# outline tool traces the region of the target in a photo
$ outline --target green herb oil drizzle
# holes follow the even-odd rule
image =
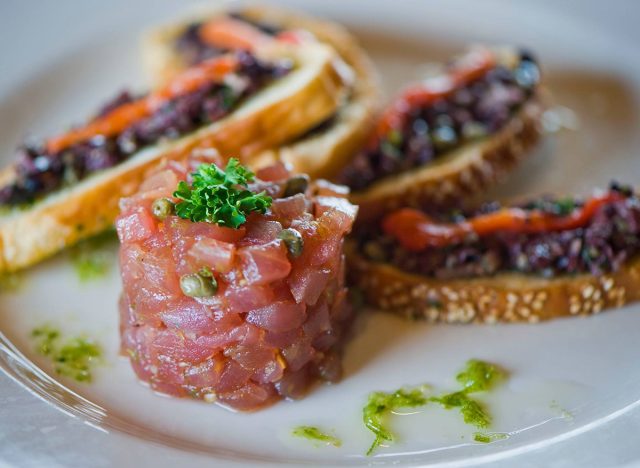
[[[322,432],[319,428],[311,426],[298,426],[291,432],[295,437],[305,438],[309,440],[321,442],[327,445],[331,445],[339,448],[342,444],[341,440],[335,436]]]
[[[497,365],[474,359],[468,361],[462,371],[455,378],[463,386],[461,390],[436,396],[429,397],[425,395],[428,386],[424,385],[418,388],[398,390],[392,393],[374,392],[369,395],[368,401],[363,410],[363,420],[367,428],[376,436],[366,455],[370,455],[385,442],[394,442],[394,436],[384,423],[388,415],[399,408],[408,407],[418,407],[423,406],[430,402],[438,403],[446,409],[457,408],[463,417],[465,423],[484,430],[491,425],[491,417],[487,410],[482,403],[473,398],[469,394],[489,391],[507,376],[506,372]],[[501,433],[475,433],[474,440],[485,443],[504,438]]]
[[[505,433],[485,433],[475,432],[474,435],[474,441],[481,443],[490,443],[495,441],[507,439],[509,436]]]
[[[23,285],[24,280],[23,276],[19,273],[4,273],[0,275],[0,292],[5,293],[14,293],[19,291]]]
[[[442,405],[446,409],[458,408],[466,423],[482,429],[489,427],[491,423],[491,417],[484,406],[480,403],[468,395],[472,393],[485,392],[490,390],[506,376],[506,372],[494,364],[474,359],[467,361],[464,369],[456,376],[456,380],[462,385],[463,389],[459,391],[450,393],[435,397],[431,397],[429,400]]]
[[[83,241],[70,249],[70,256],[75,270],[78,277],[81,282],[86,282],[104,277],[110,270],[115,261],[116,255],[110,247],[115,244],[117,238],[114,230],[110,230],[96,236]]]
[[[363,419],[365,426],[376,436],[366,455],[370,455],[381,445],[386,441],[390,442],[394,442],[394,437],[390,430],[385,426],[385,419],[389,413],[398,409],[410,407],[410,408],[424,406],[428,401],[424,394],[425,387],[414,389],[401,389],[392,393],[378,392],[372,392],[369,396],[368,401],[363,410]]]
[[[51,358],[54,363],[54,369],[57,374],[72,378],[79,382],[83,382],[88,383],[92,381],[91,367],[102,354],[101,349],[97,344],[84,338],[72,338],[60,343],[61,335],[59,331],[47,326],[43,326],[32,330],[32,337],[37,340],[37,351],[41,354]]]

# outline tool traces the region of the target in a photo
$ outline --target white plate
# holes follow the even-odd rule
[[[601,464],[633,460],[638,454],[635,432],[624,432],[638,417],[640,378],[636,335],[640,325],[640,309],[636,306],[586,319],[561,320],[538,325],[484,326],[426,326],[376,314],[364,318],[346,357],[346,376],[341,384],[319,388],[303,401],[281,403],[256,414],[236,414],[205,403],[159,397],[137,382],[127,362],[118,356],[117,302],[120,286],[116,266],[108,278],[80,285],[65,254],[30,271],[20,293],[0,295],[0,361],[7,374],[37,395],[91,426],[54,412],[2,377],[0,381],[0,454],[7,462],[22,465],[152,465],[199,464],[215,465],[271,463],[358,465],[371,463],[470,464],[502,460],[506,464]],[[425,61],[443,59],[470,41],[506,42],[527,45],[542,58],[556,102],[575,111],[580,128],[551,135],[540,150],[496,193],[501,195],[553,191],[586,191],[614,179],[635,184],[640,175],[638,97],[640,93],[640,63],[628,58],[637,57],[638,36],[629,18],[640,11],[634,3],[616,3],[620,11],[604,9],[596,3],[570,2],[556,8],[549,2],[486,1],[480,9],[474,1],[384,1],[320,2],[305,2],[304,9],[329,15],[352,27],[379,65],[387,91],[419,76]],[[0,153],[8,161],[16,144],[27,134],[46,135],[82,118],[126,83],[141,88],[144,81],[138,69],[136,40],[139,30],[184,9],[185,2],[73,2],[69,0],[39,4],[4,3],[0,8],[0,55],[4,64],[0,82]],[[513,373],[506,385],[484,399],[496,418],[492,430],[509,433],[509,439],[485,445],[471,442],[473,430],[462,424],[455,413],[428,407],[423,413],[394,419],[399,441],[370,458],[363,456],[372,438],[361,423],[361,408],[368,392],[427,382],[441,389],[453,388],[455,371],[470,357],[498,362]],[[67,334],[86,333],[102,343],[106,357],[91,386],[55,377],[49,363],[33,352],[30,329],[43,323],[58,325]],[[290,430],[300,423],[332,428],[344,441],[342,448],[318,447],[290,437]]]

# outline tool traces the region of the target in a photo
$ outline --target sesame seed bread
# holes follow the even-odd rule
[[[412,319],[424,319],[432,322],[463,323],[527,322],[532,323],[559,317],[596,314],[606,309],[616,308],[640,299],[640,256],[629,261],[618,271],[598,276],[583,274],[571,276],[566,275],[550,278],[514,273],[502,273],[494,276],[464,279],[443,280],[404,272],[391,265],[368,261],[355,251],[355,245],[352,240],[347,247],[350,279],[353,285],[361,289],[365,299],[371,306]]]
[[[308,174],[312,178],[332,178],[362,146],[371,129],[380,94],[377,75],[371,62],[354,37],[342,27],[335,23],[310,17],[300,13],[270,6],[249,6],[238,9],[233,9],[249,19],[274,25],[287,29],[299,29],[309,31],[321,42],[331,45],[354,72],[354,80],[349,97],[340,107],[327,126],[321,130],[298,136],[285,144],[271,148],[251,158],[254,169],[267,166],[278,160],[286,162],[295,172]],[[173,46],[176,39],[191,22],[209,19],[226,13],[225,6],[220,7],[196,12],[188,17],[169,25],[156,28],[145,35],[142,45],[143,61],[149,77],[156,82],[163,82],[186,66]]]
[[[228,116],[179,139],[162,143],[143,149],[121,164],[99,172],[70,187],[56,192],[28,207],[13,209],[0,217],[0,272],[10,272],[29,266],[83,239],[96,234],[111,226],[118,212],[118,200],[135,192],[147,173],[162,160],[184,160],[192,151],[200,149],[216,150],[220,155],[237,155],[242,158],[290,140],[292,136],[305,131],[332,115],[348,93],[342,70],[346,67],[331,48],[320,44],[293,46],[276,44],[255,52],[262,59],[290,58],[295,65],[294,70],[243,102]],[[0,178],[5,181],[10,180],[13,169],[8,167]]]

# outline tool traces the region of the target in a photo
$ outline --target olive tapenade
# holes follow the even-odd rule
[[[589,199],[563,198],[542,198],[518,206],[505,208],[495,202],[484,205],[472,212],[465,213],[431,214],[428,218],[433,228],[422,227],[418,234],[409,234],[404,226],[406,237],[416,240],[425,233],[431,235],[430,245],[423,248],[403,242],[401,234],[365,226],[358,233],[360,252],[371,261],[389,263],[404,271],[442,279],[478,277],[513,271],[550,277],[563,274],[590,273],[596,275],[616,271],[629,259],[640,252],[640,198],[632,189],[613,183],[607,193]],[[397,228],[405,221],[397,215],[392,221]],[[481,235],[471,229],[474,225],[483,228]],[[435,240],[446,237],[441,233],[448,233],[450,241]],[[406,210],[403,215],[406,220],[410,213]]]
[[[175,39],[174,46],[176,51],[186,65],[193,65],[228,52],[228,49],[218,47],[203,40],[200,32],[205,22],[203,21],[198,21],[189,24],[179,36]],[[253,20],[238,12],[231,12],[227,16],[233,19],[247,24],[252,26],[266,35],[274,37],[283,30],[272,24]]]
[[[15,167],[16,179],[0,189],[0,204],[12,206],[31,202],[47,194],[83,179],[93,173],[118,165],[140,150],[164,139],[175,139],[226,116],[244,99],[254,94],[271,81],[288,73],[292,64],[287,60],[270,63],[260,60],[249,52],[241,51],[234,54],[237,64],[233,80],[205,83],[196,89],[167,100],[151,113],[142,117],[117,134],[108,136],[99,134],[54,151],[47,144],[22,146],[19,150]],[[94,119],[102,118],[139,99],[126,92],[119,95],[99,111]]]
[[[533,96],[540,81],[540,72],[536,61],[529,52],[521,51],[515,58],[516,64],[505,65],[490,56],[484,67],[475,69],[464,79],[456,79],[455,74],[466,65],[470,54],[451,64],[443,75],[426,82],[422,93],[431,93],[432,99],[415,99],[415,92],[422,84],[407,89],[398,99],[391,103],[382,117],[370,145],[356,155],[338,177],[339,182],[349,186],[354,190],[363,190],[382,178],[423,166],[470,142],[492,135],[503,128],[514,114]],[[392,125],[386,124],[387,114],[396,117],[398,112],[404,113],[404,118]],[[454,83],[451,90],[439,91],[440,79]]]

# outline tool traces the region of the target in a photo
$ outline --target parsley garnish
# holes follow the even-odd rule
[[[264,191],[257,194],[247,190],[248,183],[254,181],[254,174],[248,169],[242,166],[237,159],[231,157],[224,171],[214,164],[201,164],[192,176],[192,185],[182,180],[178,185],[177,189],[174,193],[174,197],[183,200],[175,205],[176,214],[182,218],[197,222],[203,221],[233,228],[237,228],[246,222],[246,216],[251,212],[265,213],[267,208],[271,206],[272,198],[266,195]]]

